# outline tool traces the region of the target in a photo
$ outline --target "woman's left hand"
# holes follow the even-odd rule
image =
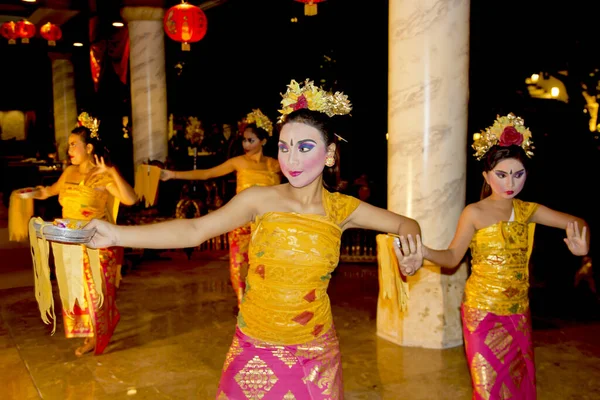
[[[395,239],[394,244],[394,249],[402,274],[406,276],[413,276],[419,268],[423,265],[423,254],[422,243],[420,235],[416,235],[416,243],[413,239],[412,235],[408,235],[408,240],[405,236],[400,236],[400,239]]]
[[[99,158],[97,155],[94,155],[95,161],[95,168],[91,171],[90,175],[95,175],[105,173],[110,173],[112,169],[112,167],[108,167],[105,163],[103,156]]]
[[[585,225],[580,233],[577,221],[572,221],[567,224],[566,232],[567,236],[564,240],[572,254],[578,256],[584,256],[588,254],[589,250],[589,244],[587,241],[587,228]]]

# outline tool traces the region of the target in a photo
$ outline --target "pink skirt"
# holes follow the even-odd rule
[[[303,399],[322,400],[329,399],[334,400],[343,399],[342,374],[341,361],[338,338],[333,326],[327,333],[308,343],[296,345],[276,345],[248,337],[237,328],[229,351],[226,357],[216,399],[239,400]]]
[[[466,354],[472,379],[473,391],[473,400],[509,399],[530,400],[536,400],[535,368],[532,342],[531,337],[531,322],[529,312],[523,314],[499,315],[463,305],[461,311]]]

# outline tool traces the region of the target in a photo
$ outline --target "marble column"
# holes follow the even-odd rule
[[[55,140],[58,158],[61,162],[67,160],[68,142],[68,138],[71,132],[77,125],[77,109],[75,92],[74,71],[73,65],[68,54],[56,53],[50,53],[49,56],[51,60],[52,72],[54,122]]]
[[[168,153],[166,73],[165,72],[165,49],[163,23],[164,9],[155,7],[124,7],[121,12],[128,25],[130,41],[130,67],[132,118],[132,131],[134,167],[149,160],[165,161]]]
[[[425,2],[409,1],[390,1],[389,6],[388,195],[388,209],[416,219],[420,223],[424,243],[432,248],[445,249],[453,237],[460,214],[465,205],[466,191],[466,180],[469,43],[470,0],[434,0]],[[409,278],[409,299],[408,310],[400,315],[395,328],[386,332],[378,330],[378,335],[399,345],[440,349],[462,345],[461,319],[459,310],[467,274],[465,264],[453,270],[447,270],[428,263],[414,276]]]

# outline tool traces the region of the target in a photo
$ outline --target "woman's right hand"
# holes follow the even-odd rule
[[[119,241],[118,226],[102,220],[93,219],[83,228],[87,230],[94,229],[97,230],[89,242],[85,244],[88,247],[97,249],[100,248],[105,248],[117,246]]]
[[[49,187],[43,186],[36,186],[36,190],[34,193],[33,198],[39,200],[44,200],[51,196],[50,195],[48,188]]]
[[[175,171],[167,170],[162,168],[160,176],[160,180],[165,181],[176,178],[175,177]]]

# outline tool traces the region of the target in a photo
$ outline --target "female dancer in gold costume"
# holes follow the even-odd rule
[[[236,172],[236,194],[252,186],[267,186],[280,184],[280,170],[278,161],[263,154],[263,148],[272,132],[272,125],[269,119],[257,108],[246,116],[239,131],[243,134],[243,143],[244,155],[231,158],[219,165],[210,169],[200,170],[179,171],[163,170],[161,174],[161,180],[165,181],[170,179],[205,180],[219,177]],[[242,300],[248,268],[248,247],[250,239],[250,223],[229,231],[230,273],[231,283],[238,300],[238,307]]]

